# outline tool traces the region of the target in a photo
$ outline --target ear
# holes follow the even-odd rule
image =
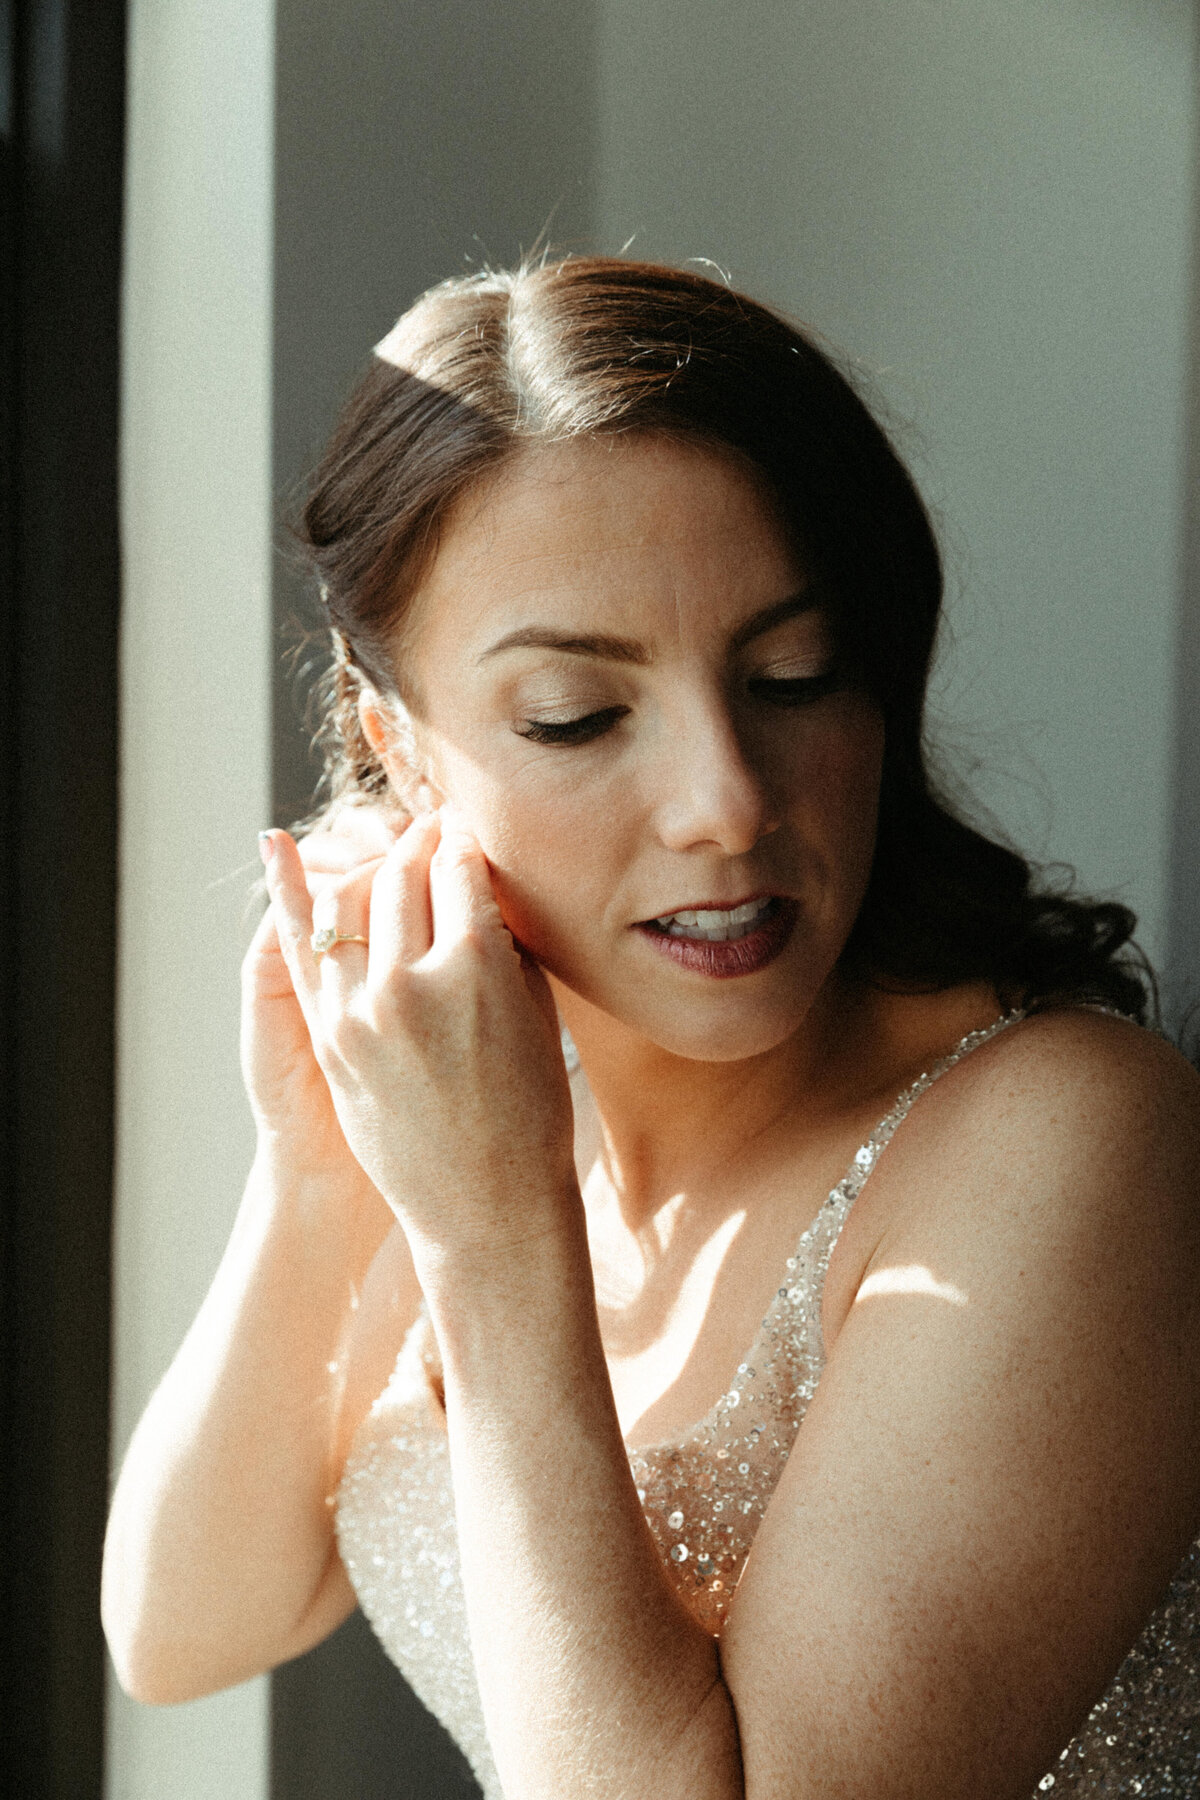
[[[364,684],[358,697],[358,716],[364,736],[385,770],[389,784],[406,811],[412,814],[435,808],[443,803],[443,797],[432,780],[426,759],[419,752],[413,720],[399,700],[384,701],[374,689]]]

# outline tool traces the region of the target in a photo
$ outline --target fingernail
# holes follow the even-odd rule
[[[264,866],[268,865],[273,857],[275,848],[271,831],[264,830],[258,833],[258,838],[260,854]]]

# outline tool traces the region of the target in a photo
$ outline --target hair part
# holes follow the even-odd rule
[[[925,692],[941,613],[943,571],[932,527],[913,481],[847,373],[817,339],[760,304],[695,272],[617,259],[567,257],[446,281],[422,296],[386,337],[340,418],[311,486],[299,532],[317,575],[334,645],[321,732],[329,801],[380,803],[389,788],[387,774],[363,732],[358,705],[366,689],[405,705],[418,702],[403,657],[405,621],[448,514],[464,495],[532,445],[629,434],[673,439],[732,456],[761,478],[827,607],[842,666],[879,704],[886,724],[879,835],[867,893],[842,963],[883,984],[929,989],[985,978],[1010,1004],[1041,1005],[1069,999],[1112,1005],[1142,1021],[1157,1014],[1153,976],[1131,941],[1136,919],[1127,907],[1073,896],[1036,875],[1028,861],[963,819],[932,782],[924,737]]]

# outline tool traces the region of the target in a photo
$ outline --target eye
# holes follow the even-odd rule
[[[568,721],[557,722],[526,720],[517,728],[517,735],[538,743],[569,746],[590,742],[607,732],[628,710],[623,707],[611,707]]]
[[[753,696],[775,706],[791,708],[812,704],[836,690],[842,683],[840,672],[835,668],[816,675],[800,677],[753,677],[746,685]]]

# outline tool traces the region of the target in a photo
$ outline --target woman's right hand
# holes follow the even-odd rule
[[[286,1167],[325,1174],[370,1185],[346,1144],[324,1076],[313,1053],[310,1036],[280,948],[272,908],[267,908],[242,963],[241,1069],[258,1131],[260,1152]],[[345,805],[317,830],[300,841],[299,847],[312,897],[350,878],[366,865],[380,862],[407,822],[406,816],[377,805]]]

